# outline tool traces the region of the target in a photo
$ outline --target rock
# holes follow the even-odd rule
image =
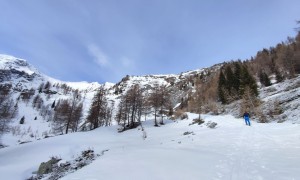
[[[208,125],[206,126],[212,129],[214,129],[217,125],[217,123],[213,122],[209,122],[205,125]]]
[[[197,118],[192,120],[194,121],[188,125],[191,125],[198,124],[199,125],[203,124],[205,121],[202,119]]]
[[[187,113],[183,113],[180,117],[181,120],[188,119],[188,117]]]
[[[53,166],[57,164],[61,159],[55,158],[56,157],[52,157],[49,161],[45,162],[43,162],[41,163],[37,172],[38,175],[48,174],[52,172],[53,172]]]

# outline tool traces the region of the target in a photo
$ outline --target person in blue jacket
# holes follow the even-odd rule
[[[252,125],[250,123],[250,114],[247,112],[245,112],[243,116],[245,120],[246,125],[250,125],[248,126]]]

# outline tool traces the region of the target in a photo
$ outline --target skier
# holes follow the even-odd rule
[[[250,127],[250,114],[246,111],[243,116],[245,120],[246,125],[249,125]]]

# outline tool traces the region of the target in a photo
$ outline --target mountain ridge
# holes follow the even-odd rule
[[[202,72],[205,73],[206,69],[200,69],[179,74],[165,75],[126,76],[117,83],[108,83],[100,84],[97,82],[68,82],[57,80],[42,73],[25,60],[23,59],[7,55],[0,55],[0,85],[7,85],[11,86],[11,95],[12,99],[18,106],[19,112],[10,124],[11,128],[15,129],[15,135],[10,135],[9,139],[15,139],[11,142],[6,141],[7,136],[3,137],[3,144],[10,145],[36,140],[50,135],[54,133],[50,128],[53,116],[53,113],[51,109],[52,104],[62,99],[67,99],[72,98],[74,92],[77,90],[82,98],[83,108],[83,115],[82,122],[84,122],[90,108],[93,97],[99,87],[103,86],[106,91],[106,96],[110,103],[113,103],[115,108],[116,109],[122,95],[126,93],[131,87],[138,84],[144,91],[151,91],[156,84],[165,84],[173,91],[172,102],[174,107],[183,97],[187,97],[189,93],[194,89],[193,84],[189,78],[194,76]],[[34,108],[33,99],[38,96],[42,99],[42,104],[41,109]],[[25,123],[21,125],[18,121],[23,117],[25,117]],[[26,131],[30,131],[27,135],[23,135]],[[25,99],[25,95],[30,97]],[[35,133],[34,137],[31,136]]]
[[[191,98],[195,97],[199,84],[199,80],[204,85],[214,81],[224,63],[217,64],[209,68],[205,68],[183,72],[179,74],[155,75],[133,76],[128,75],[123,78],[117,83],[110,83],[100,84],[97,82],[65,82],[47,76],[40,72],[26,61],[26,60],[7,55],[0,55],[0,85],[11,84],[12,92],[11,91],[12,98],[19,107],[19,113],[13,120],[10,125],[15,133],[9,135],[9,141],[7,141],[7,134],[3,139],[4,144],[9,145],[32,141],[56,134],[51,130],[53,115],[52,104],[60,100],[72,98],[74,92],[78,91],[81,97],[81,101],[83,104],[83,115],[81,121],[81,126],[85,122],[95,94],[100,86],[104,87],[109,104],[114,106],[113,116],[115,115],[122,96],[135,85],[139,85],[142,91],[148,93],[152,91],[156,85],[165,85],[171,93],[171,104],[174,110],[197,112],[190,107]],[[262,113],[266,114],[269,121],[275,121],[282,122],[288,120],[298,124],[300,117],[295,110],[300,106],[299,98],[300,90],[300,75],[294,79],[288,80],[279,84],[275,83],[269,87],[259,86],[262,110]],[[236,117],[240,117],[240,105],[241,101],[235,101],[227,105],[223,105],[217,102],[203,104],[203,113],[222,114],[231,114]],[[43,102],[40,109],[34,108],[33,99],[39,95]],[[31,94],[29,99],[23,99],[22,94]],[[20,125],[19,120],[25,116],[25,124]],[[41,90],[41,86],[44,87],[49,83],[49,87],[45,88]],[[258,121],[255,116],[252,118]]]

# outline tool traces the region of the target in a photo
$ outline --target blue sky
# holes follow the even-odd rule
[[[173,73],[177,74],[184,71],[207,67],[225,61],[250,58],[263,48],[273,46],[282,41],[286,40],[287,36],[295,36],[296,20],[300,20],[300,0],[294,0],[190,0],[186,1],[180,0],[57,0],[0,0],[0,53],[7,54],[26,59],[42,72],[52,77],[66,81],[117,82],[126,75],[165,74]]]

